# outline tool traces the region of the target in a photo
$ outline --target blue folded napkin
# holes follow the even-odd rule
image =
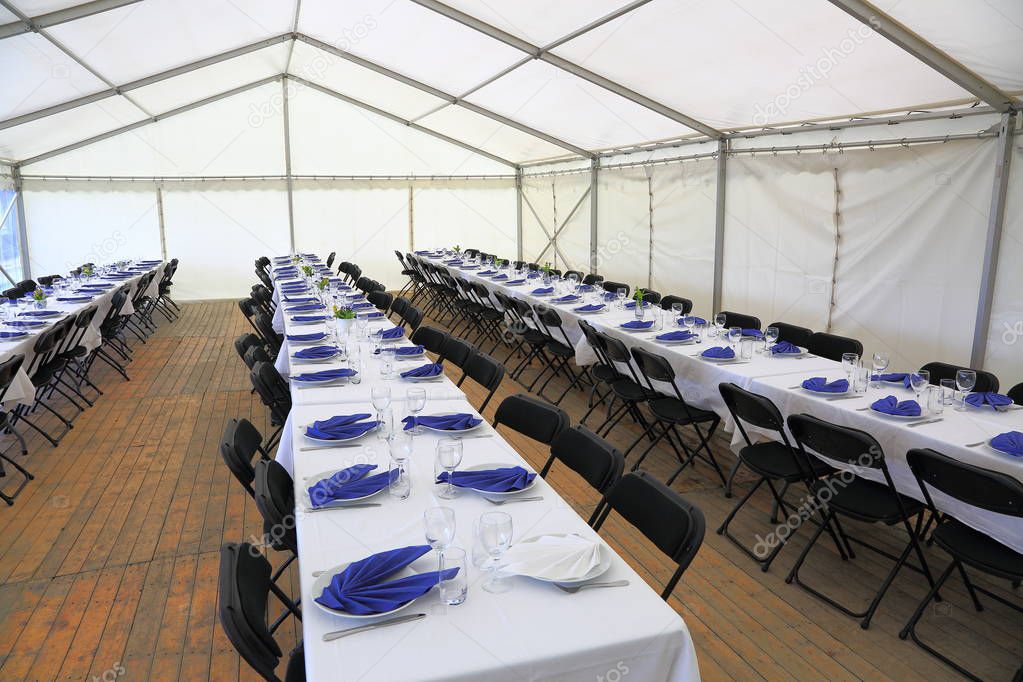
[[[134,275],[128,274],[123,275],[121,274],[110,274],[102,276],[103,279],[114,280],[122,280],[127,279],[132,277]]]
[[[982,407],[989,404],[993,409],[1007,406],[1013,404],[1013,400],[1007,396],[993,392],[978,392],[968,394],[965,399],[967,403],[975,407]]]
[[[299,305],[291,306],[286,309],[289,312],[307,312],[326,309],[322,303],[309,303]]]
[[[312,346],[314,347],[304,348],[294,353],[292,357],[303,359],[323,359],[332,357],[339,352],[334,346]]]
[[[628,329],[647,329],[651,328],[653,324],[653,320],[634,320],[626,322],[620,325],[621,328]]]
[[[684,341],[689,339],[695,337],[694,333],[687,331],[683,331],[674,331],[658,335],[655,339],[662,341]]]
[[[463,261],[461,260],[450,260],[448,261],[444,261],[445,266],[446,265],[453,266],[462,265]]]
[[[527,275],[527,279],[536,279],[541,277],[541,274],[538,272],[529,272]]]
[[[324,339],[327,335],[323,332],[313,332],[315,333],[301,334],[289,334],[285,337],[290,341],[297,341],[301,342],[308,341],[316,341]]]
[[[353,310],[358,310],[376,307],[371,303],[365,302],[360,303],[355,303],[351,306]]]
[[[505,274],[501,274],[494,277],[493,276],[493,281],[500,281],[507,280],[508,276]]]
[[[348,368],[339,368],[299,374],[292,376],[292,379],[302,382],[324,382],[340,378],[349,377],[356,375],[356,370]]]
[[[553,293],[554,289],[553,287],[540,287],[533,290],[530,294],[537,295],[544,295],[548,294]]]
[[[802,382],[802,387],[810,391],[826,393],[843,393],[847,392],[849,388],[849,381],[843,378],[829,383],[825,377],[813,377]]]
[[[624,307],[627,309],[635,309],[637,302],[633,300],[626,303]],[[645,301],[643,303],[643,308],[648,308],[651,304]]]
[[[586,293],[594,291],[594,286],[592,285],[585,284],[578,287],[578,291],[582,293]]]
[[[607,301],[612,301],[617,299],[617,294],[614,292],[605,292],[603,296],[604,300]]]
[[[604,309],[606,306],[603,304],[590,304],[574,308],[574,311],[579,312],[595,312]]]
[[[33,328],[43,326],[41,325],[45,324],[40,321],[34,320],[11,320],[3,323],[8,326],[15,327],[24,327]]]
[[[497,274],[497,270],[485,270],[487,271],[482,271],[478,273],[476,273],[480,276],[488,276],[492,275]]]
[[[990,444],[992,447],[1004,453],[1019,457],[1023,457],[1023,433],[1016,431],[1011,431],[998,435],[991,439]]]
[[[888,396],[875,402],[871,405],[871,409],[878,412],[895,416],[920,416],[921,412],[921,406],[914,400],[899,401],[896,396]]]
[[[327,319],[325,315],[297,315],[292,317],[292,320],[296,322],[321,322]]]
[[[506,284],[509,286],[515,286],[519,285],[524,284],[526,280],[524,279],[516,279],[514,280],[509,280]]]
[[[59,296],[55,299],[60,302],[89,302],[93,300],[93,296],[65,296],[63,297]]]
[[[33,311],[26,311],[19,313],[20,316],[37,317],[51,317],[61,314],[57,311],[47,310],[35,310]]]
[[[735,351],[730,347],[725,346],[721,347],[713,347],[706,350],[700,354],[704,357],[718,359],[730,359],[735,357]]]
[[[679,321],[684,322],[685,319],[692,319],[694,325],[705,325],[707,324],[706,320],[700,317],[694,316],[687,316],[684,318],[679,318]]]
[[[758,338],[763,336],[763,332],[760,329],[744,328],[741,331],[742,336]]]
[[[421,378],[437,376],[441,374],[443,370],[442,365],[438,363],[428,363],[421,366],[402,372],[400,376],[404,378]]]
[[[570,294],[552,299],[552,302],[559,303],[566,303],[578,301],[581,298],[577,295]]]
[[[393,349],[395,355],[402,356],[415,356],[424,353],[425,347],[421,345],[416,345],[414,346],[406,346]]]
[[[771,346],[770,350],[772,354],[798,354],[802,353],[802,349],[796,345],[786,341],[781,341]]]
[[[459,413],[450,415],[434,416],[406,417],[402,420],[405,425],[404,430],[410,430],[417,425],[428,428],[449,431],[463,431],[475,427],[483,421],[467,413]]]
[[[310,296],[306,297],[290,297],[286,294],[283,298],[284,301],[290,303],[316,303],[318,299],[314,297]]]
[[[322,440],[339,440],[357,437],[375,428],[378,424],[377,420],[363,421],[372,415],[366,413],[335,416],[328,419],[315,421],[306,430],[306,436]]]
[[[377,465],[363,464],[358,464],[340,471],[327,478],[320,480],[308,489],[311,503],[314,508],[318,508],[335,501],[342,501],[363,498],[378,492],[387,486],[399,474],[397,470],[366,476],[369,472],[377,468]]]
[[[463,271],[464,270],[474,270],[479,268],[479,266],[477,265],[473,265],[469,264],[471,265],[466,265],[462,266]]]
[[[529,486],[537,475],[518,466],[486,470],[472,471],[456,471],[450,477],[450,481],[453,486],[468,488],[489,492],[512,492],[522,490]],[[437,481],[445,484],[449,479],[448,472],[444,471],[438,476]]]
[[[88,289],[107,290],[113,287],[114,285],[106,283],[87,283],[79,286],[79,289]]]
[[[381,318],[385,316],[383,312],[376,311],[365,313],[363,312],[357,313],[361,316],[363,316],[369,319],[377,319]]]
[[[905,388],[911,388],[911,383],[913,374],[905,373],[889,373],[878,375],[872,375],[871,380],[892,383],[902,383]]]
[[[382,330],[378,334],[381,339],[396,339],[404,337],[404,330],[402,326],[397,326],[390,329]]]
[[[432,571],[388,581],[389,577],[430,551],[429,545],[411,546],[379,553],[353,563],[332,578],[330,583],[315,600],[326,607],[355,615],[369,615],[389,612],[423,595],[442,580],[449,580],[457,574],[459,567],[436,571]]]
[[[15,339],[22,338],[28,335],[27,332],[19,331],[0,331],[0,339],[12,340]]]

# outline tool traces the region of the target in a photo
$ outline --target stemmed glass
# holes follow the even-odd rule
[[[451,499],[457,496],[457,490],[452,482],[453,473],[460,463],[463,455],[463,445],[461,440],[450,438],[444,438],[438,441],[436,451],[437,465],[447,473],[447,485],[437,495],[444,499]]]
[[[727,321],[727,316],[723,313],[717,313],[714,318],[714,326],[716,331],[716,335],[720,335],[724,329]]]
[[[846,373],[847,377],[851,382],[853,370],[858,366],[860,359],[859,355],[855,353],[843,353],[841,360],[843,368]]]
[[[741,339],[742,335],[742,329],[739,327],[730,327],[727,336],[729,342],[733,347],[737,345]]]
[[[453,509],[446,507],[432,507],[425,510],[423,516],[426,542],[439,554],[440,567],[443,567],[444,551],[450,546],[454,539],[456,526],[455,514]]]
[[[878,351],[873,353],[872,358],[872,365],[875,373],[879,378],[874,383],[874,387],[881,387],[881,382],[880,375],[890,366],[890,357],[888,353]]]
[[[681,318],[681,324],[689,333],[693,333],[696,326],[696,320],[695,316],[687,315]]]
[[[383,411],[390,407],[391,403],[391,391],[389,386],[373,386],[371,390],[371,401],[373,406],[377,411],[377,416],[378,420],[381,418]]]
[[[493,593],[502,593],[510,590],[510,585],[499,577],[498,570],[500,559],[511,544],[513,529],[512,517],[505,512],[486,512],[479,518],[479,531],[481,544],[490,556],[491,564],[489,577],[482,586],[484,590]]]
[[[407,408],[411,416],[415,419],[418,415],[425,407],[426,403],[427,393],[425,389],[420,387],[414,387],[408,389],[406,393],[407,404]],[[414,435],[420,435],[423,429],[414,421],[414,426],[409,432]]]
[[[975,387],[977,378],[975,370],[963,369],[956,372],[956,386],[961,394],[961,402],[956,409],[963,412],[966,408],[966,398],[968,393]]]
[[[765,345],[763,351],[766,353],[770,347],[774,345],[778,340],[780,335],[780,331],[778,327],[768,326],[765,331],[764,339],[765,341]]]
[[[916,399],[919,404],[921,393],[930,385],[930,372],[927,370],[919,370],[915,373],[911,374],[911,387],[916,395]]]
[[[624,310],[625,303],[628,293],[627,289],[623,287],[619,287],[616,291],[619,309]]]
[[[683,313],[683,307],[682,303],[672,303],[671,308],[673,316],[675,320],[675,326],[683,326],[683,321],[682,317]]]

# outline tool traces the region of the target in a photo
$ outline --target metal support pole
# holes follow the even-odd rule
[[[598,266],[598,181],[599,159],[594,157],[591,161],[590,200],[590,247],[589,251],[590,259],[590,273],[596,273]]]
[[[288,90],[288,79],[286,75],[282,80],[283,108],[284,148],[288,210],[290,251],[294,252],[296,248],[293,203],[293,185],[290,138],[289,103]]]
[[[408,252],[412,254],[415,250],[414,229],[414,192],[413,185],[410,183],[408,187]]]
[[[165,234],[165,219],[162,189],[162,184],[157,184],[156,188],[157,204],[158,222],[160,242],[161,254],[163,260],[167,262],[166,232]]]
[[[522,203],[522,182],[523,172],[520,166],[516,171],[515,181],[516,193],[516,234],[517,260],[523,260],[523,226]]]
[[[646,168],[646,176],[648,195],[648,268],[647,289],[653,289],[653,272],[654,250],[654,231],[653,208],[654,210],[653,198],[652,177],[650,169]]]
[[[1017,113],[1013,110],[1003,114],[999,130],[998,145],[993,188],[989,212],[988,225],[974,336],[971,357],[971,367],[980,369],[984,367],[991,317],[992,301],[996,282],[997,268],[1006,207],[1007,192],[1012,156],[1012,151]]]
[[[718,145],[717,171],[716,178],[716,210],[714,263],[713,306],[712,314],[716,314],[722,307],[723,274],[726,203],[726,162],[729,144],[727,140],[719,140]]]

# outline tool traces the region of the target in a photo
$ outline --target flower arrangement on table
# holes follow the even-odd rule
[[[497,259],[496,264],[499,267],[504,267],[508,265],[510,261],[507,259]]]
[[[329,285],[329,278],[323,277],[317,281],[316,285],[322,293]]]
[[[313,274],[313,269],[311,265],[301,265],[301,269],[303,273],[306,277],[311,277]]]
[[[352,320],[356,318],[356,312],[349,306],[343,305],[341,306],[334,306],[333,311],[334,317],[340,320]]]
[[[642,305],[644,297],[645,297],[646,293],[644,289],[637,287],[634,293],[633,298],[637,305]]]
[[[47,296],[45,291],[42,286],[37,286],[32,293],[32,297],[34,301],[37,308],[45,308]]]
[[[457,244],[453,247],[453,252],[454,250],[455,254],[460,254],[462,249],[461,249],[460,245],[457,245]]]
[[[300,262],[301,258],[299,255],[295,254],[296,255],[292,255],[291,260],[293,264],[297,264]]]
[[[83,275],[87,277],[91,277],[94,273],[94,269],[92,265],[87,264],[82,266],[81,271]]]

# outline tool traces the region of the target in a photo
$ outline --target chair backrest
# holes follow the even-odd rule
[[[594,527],[598,530],[612,510],[617,512],[638,530],[659,549],[678,564],[678,568],[662,593],[662,598],[667,599],[678,580],[696,555],[703,541],[706,527],[704,517],[700,509],[645,471],[638,471],[624,475],[604,497],[605,506],[600,516],[595,520]]]
[[[471,357],[477,353],[477,349],[470,343],[460,338],[451,335],[445,340],[441,354],[442,359],[450,362],[464,371]]]
[[[391,312],[398,315],[401,320],[404,320],[405,314],[410,304],[409,300],[403,297],[395,297],[391,303],[390,308]]]
[[[325,262],[326,267],[331,267],[336,257],[336,252],[332,251],[328,256]]]
[[[585,337],[596,355],[600,364],[614,369],[613,365],[605,349],[602,335],[587,321],[580,319],[578,324]]]
[[[675,372],[670,363],[665,357],[651,352],[639,347],[634,347],[631,353],[641,371],[649,380],[653,380],[671,383],[675,380]]]
[[[576,275],[577,280],[581,282],[584,277],[584,273],[580,271],[576,270],[570,270],[566,270],[564,275],[566,279],[571,275]]]
[[[276,422],[283,424],[291,410],[291,399],[289,387],[271,362],[256,362],[250,372],[250,379],[264,403],[269,409]]]
[[[254,498],[261,515],[268,526],[272,529],[271,536],[297,555],[298,554],[295,513],[294,483],[291,476],[280,463],[271,459],[259,459],[254,466]]]
[[[16,286],[25,294],[29,293],[33,291],[37,288],[37,284],[34,280],[30,279],[26,279],[17,283]]]
[[[610,335],[598,332],[602,347],[608,358],[613,362],[630,363],[632,358],[628,348],[620,339]]]
[[[653,305],[658,305],[662,299],[661,294],[655,290],[651,290],[643,289],[644,293],[643,298],[644,302],[649,303]]]
[[[425,349],[438,355],[442,354],[443,347],[449,336],[447,332],[428,326],[419,326],[412,334],[410,339],[413,343],[424,346]]]
[[[262,437],[258,430],[246,419],[230,419],[226,427],[220,446],[221,456],[232,473],[248,492],[250,496],[254,496],[253,482],[255,477],[255,471],[252,462],[257,455],[265,459],[267,455],[262,446]]]
[[[16,286],[8,289],[5,289],[2,293],[3,297],[13,301],[13,300],[17,300],[23,297],[25,292]]]
[[[272,363],[272,360],[266,352],[262,345],[260,344],[248,348],[242,358],[247,367],[251,369],[259,362]]]
[[[625,288],[627,297],[631,293],[631,289],[630,285],[623,283],[606,280],[602,282],[602,286],[606,292],[616,293],[619,288]]]
[[[1017,405],[1023,405],[1023,381],[1010,389],[1007,394]]]
[[[254,316],[254,324],[271,350],[275,353],[280,349],[282,341],[281,337],[273,328],[271,319],[265,312],[257,312]]]
[[[740,327],[744,329],[761,329],[761,324],[760,319],[754,316],[730,311],[721,311],[726,317],[725,328],[736,327]]]
[[[487,390],[488,394],[478,409],[481,413],[487,406],[504,377],[505,373],[504,365],[485,353],[478,352],[471,356],[467,364],[464,368],[465,375]]]
[[[404,321],[408,325],[410,329],[414,330],[418,329],[421,324],[425,314],[418,308],[410,304],[407,307],[403,317]]]
[[[921,486],[929,505],[933,508],[928,487],[936,489],[949,496],[970,505],[987,511],[1023,519],[1023,483],[1006,474],[989,470],[956,460],[932,449],[911,449],[907,454],[907,462]]]
[[[517,394],[505,398],[497,408],[493,423],[494,428],[501,424],[536,441],[549,445],[570,425],[570,419],[567,413],[559,407],[536,397],[526,394]]]
[[[1,403],[17,373],[20,369],[24,361],[24,354],[15,354],[0,363],[0,401]]]
[[[811,329],[783,322],[773,322],[768,326],[775,327],[779,330],[779,335],[778,340],[788,342],[801,347],[808,348],[813,331]]]
[[[595,285],[603,281],[604,277],[596,273],[592,273],[584,276],[581,283],[588,285]]]
[[[806,346],[809,352],[815,355],[837,361],[841,361],[843,353],[855,353],[862,358],[864,348],[859,340],[823,332],[816,332],[811,335]]]
[[[745,390],[733,383],[723,382],[719,384],[719,391],[747,444],[752,445],[752,441],[749,437],[744,424],[749,424],[757,428],[776,432],[780,434],[783,442],[789,446],[788,438],[784,431],[785,421],[779,410],[771,400],[764,396]]]
[[[682,315],[688,315],[692,310],[694,305],[692,300],[682,297],[674,295],[669,295],[661,298],[660,303],[661,308],[665,310],[671,310],[673,304],[678,303],[682,304]]]
[[[788,416],[787,423],[790,431],[804,453],[809,450],[835,461],[864,468],[883,469],[887,473],[882,448],[873,436],[863,431],[834,424],[806,414],[797,414]]]
[[[562,432],[551,445],[551,456],[539,475],[546,477],[554,461],[560,461],[581,476],[593,488],[599,493],[604,494],[621,478],[624,468],[624,457],[622,453],[605,440],[582,425],[577,425]]]
[[[366,296],[367,300],[380,310],[386,313],[390,308],[393,300],[393,295],[384,291],[372,290]]]
[[[234,341],[234,346],[236,351],[240,358],[245,359],[245,355],[249,348],[262,345],[262,342],[256,334],[249,332],[239,335]]]
[[[940,385],[941,379],[955,379],[956,375],[959,370],[972,368],[941,362],[929,362],[920,369],[930,371],[930,384]],[[973,391],[980,392],[997,392],[1000,385],[998,378],[993,373],[983,370],[975,370],[977,379]]]

